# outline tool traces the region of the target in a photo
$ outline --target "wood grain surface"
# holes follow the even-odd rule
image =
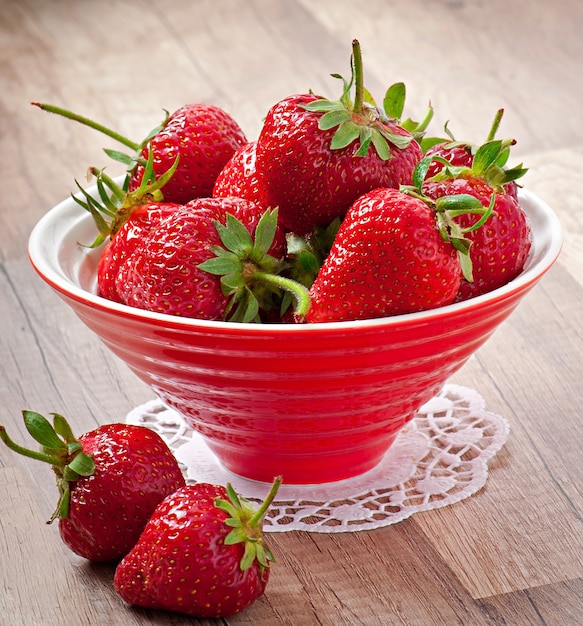
[[[97,133],[31,107],[30,101],[49,102],[78,111],[139,140],[164,114],[188,102],[211,101],[235,115],[250,139],[255,138],[268,107],[285,96],[310,89],[334,97],[341,84],[329,74],[349,72],[350,42],[355,37],[361,41],[368,88],[380,99],[389,84],[402,80],[408,85],[407,115],[420,116],[430,100],[435,109],[434,130],[438,132],[447,120],[456,137],[481,142],[497,108],[506,109],[500,134],[518,139],[514,155],[530,169],[523,183],[555,208],[565,230],[565,245],[558,263],[479,352],[455,376],[453,381],[480,390],[489,410],[505,415],[512,425],[509,441],[491,463],[489,481],[479,493],[457,504],[415,516],[397,525],[368,532],[328,535],[293,532],[269,536],[277,558],[266,595],[244,613],[221,623],[272,625],[583,625],[583,421],[582,416],[583,288],[583,4],[577,0],[433,0],[371,0],[361,3],[345,0],[126,0],[1,0],[0,7],[0,420],[17,440],[26,440],[20,410],[56,411],[70,417],[79,433],[105,422],[124,419],[128,411],[153,395],[118,361],[35,274],[27,258],[27,237],[40,216],[75,189],[74,178],[83,181],[87,167],[107,163],[102,148],[115,146]],[[90,564],[71,554],[60,542],[57,527],[43,524],[54,508],[56,492],[52,473],[0,446],[0,623],[27,626],[211,624],[177,615],[129,608],[113,592],[113,566]]]

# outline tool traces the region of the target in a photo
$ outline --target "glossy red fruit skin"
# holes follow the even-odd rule
[[[142,151],[141,156],[147,161],[150,147],[153,152],[153,169],[157,179],[171,168],[178,155],[180,159],[176,171],[163,190],[165,201],[183,204],[195,198],[210,196],[217,176],[238,148],[247,143],[246,136],[234,118],[217,106],[203,103],[186,105],[176,110],[169,118],[163,129],[159,131]],[[137,189],[141,183],[144,171],[142,166],[138,166],[132,175],[129,186],[130,191]]]
[[[444,241],[436,227],[434,212],[427,204],[393,189],[375,189],[358,199],[350,208],[338,232],[330,252],[310,290],[311,304],[307,317],[309,323],[377,318],[425,310],[451,303],[458,291],[461,279],[461,270],[457,253],[451,244]]]
[[[433,145],[426,151],[424,156],[440,157],[448,161],[452,166],[461,167],[471,167],[473,162],[473,156],[471,146],[463,144],[449,147],[447,143]],[[432,161],[426,174],[426,178],[431,178],[439,172],[443,170],[444,164],[438,161]]]
[[[219,277],[200,269],[198,265],[215,256],[210,247],[222,245],[215,224],[215,219],[225,224],[227,213],[232,214],[247,226],[252,236],[262,214],[261,209],[252,202],[239,198],[201,198],[192,201],[167,214],[161,214],[157,226],[149,230],[133,248],[119,269],[116,279],[116,289],[124,304],[137,308],[179,316],[210,320],[223,319],[229,298],[223,293]],[[279,231],[270,250],[276,256],[283,256],[285,241],[283,232]],[[131,220],[120,229],[117,238],[132,229]]]
[[[240,565],[244,550],[243,544],[225,545],[223,540],[232,529],[224,523],[228,515],[214,504],[215,498],[228,499],[225,487],[198,482],[178,490],[161,503],[148,523],[138,543],[116,568],[114,586],[118,594],[128,603],[148,608],[174,611],[201,618],[229,617],[245,609],[264,593],[269,577],[269,568],[261,568],[256,559],[248,570],[242,571]]]
[[[84,452],[92,456],[95,463],[95,473],[88,477],[81,477],[72,483],[69,512],[67,517],[59,519],[59,532],[64,543],[77,555],[96,562],[115,562],[123,558],[136,543],[154,510],[163,499],[185,484],[185,480],[178,464],[167,445],[157,433],[145,427],[114,423],[102,426],[79,437]]]
[[[344,148],[332,150],[330,146],[335,129],[321,131],[317,126],[322,114],[304,110],[303,106],[319,98],[312,94],[301,94],[288,97],[277,103],[269,110],[259,135],[256,151],[256,167],[266,206],[279,207],[279,218],[286,229],[301,234],[310,233],[315,226],[327,226],[337,217],[343,218],[351,204],[360,196],[377,187],[397,187],[401,184],[410,184],[413,171],[421,156],[421,148],[414,139],[406,149],[400,150],[391,146],[391,159],[383,161],[372,146],[365,157],[355,156],[360,144],[356,140]],[[405,136],[410,136],[408,132],[396,124],[386,123],[392,132]]]
[[[491,291],[506,284],[522,271],[531,247],[530,228],[527,217],[512,193],[497,192],[493,213],[484,225],[465,234],[472,242],[470,253],[473,269],[473,282],[463,280],[455,301],[462,301]],[[462,178],[439,181],[427,181],[422,189],[426,195],[435,199],[445,195],[468,194],[478,198],[486,208],[489,204],[494,190],[488,183],[478,178]],[[469,227],[477,220],[475,215],[466,214],[456,218],[457,223],[464,227]]]
[[[213,190],[213,197],[240,197],[254,202],[260,206],[266,208],[262,191],[256,171],[256,141],[252,141],[238,149],[220,173],[215,182]]]
[[[157,228],[162,218],[178,209],[180,205],[173,203],[160,203],[152,202],[136,207],[121,234],[114,234],[103,249],[99,261],[97,271],[97,283],[99,295],[113,301],[123,303],[124,299],[118,291],[117,282],[120,269],[137,246],[147,237],[151,230]]]

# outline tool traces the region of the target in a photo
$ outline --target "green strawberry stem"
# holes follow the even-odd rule
[[[504,109],[499,109],[496,113],[491,127],[487,137],[486,142],[492,141],[495,137],[497,133],[504,113]]]
[[[0,438],[8,448],[19,454],[51,465],[56,475],[57,486],[59,491],[59,498],[57,506],[48,523],[52,523],[57,517],[66,518],[69,510],[70,490],[70,484],[75,481],[81,476],[91,476],[95,471],[95,463],[91,456],[83,452],[81,443],[74,436],[70,426],[65,418],[57,413],[53,413],[53,425],[43,416],[35,412],[24,410],[22,413],[26,429],[32,437],[40,446],[40,451],[31,450],[16,443],[9,437],[4,426],[0,425]]]
[[[413,135],[394,132],[388,122],[388,115],[377,107],[372,97],[364,85],[362,56],[359,42],[355,38],[352,43],[351,68],[351,80],[347,81],[337,74],[331,76],[343,79],[344,90],[339,100],[319,98],[302,106],[308,111],[322,114],[318,122],[319,129],[323,131],[334,129],[329,149],[335,150],[342,149],[356,141],[359,147],[354,156],[366,156],[372,144],[379,158],[384,161],[390,160],[392,155],[389,144],[399,149],[406,149],[413,140]],[[349,93],[353,84],[355,87],[354,102],[350,101]],[[394,102],[394,109],[400,109],[400,104]],[[401,98],[396,96],[396,101]]]
[[[214,503],[216,507],[226,512],[229,517],[225,520],[225,524],[233,529],[224,539],[225,545],[232,545],[240,543],[244,543],[244,553],[240,563],[241,570],[246,572],[256,559],[261,570],[270,566],[270,562],[275,560],[272,553],[264,543],[262,530],[264,518],[282,482],[281,475],[273,480],[274,481],[267,496],[256,511],[250,502],[238,495],[230,483],[226,485],[228,499],[216,498]]]
[[[354,39],[352,42],[353,58],[353,68],[355,84],[355,99],[353,107],[354,113],[360,115],[363,113],[364,95],[365,88],[364,87],[363,65],[361,48],[358,40]]]
[[[80,123],[86,126],[94,129],[124,145],[134,151],[137,152],[141,145],[135,142],[115,131],[86,117],[57,106],[45,103],[31,102],[32,105],[50,113],[56,114],[66,118]]]
[[[267,273],[260,270],[256,270],[252,272],[253,278],[288,292],[296,299],[296,305],[294,313],[295,317],[300,321],[304,319],[308,311],[310,304],[310,297],[309,290],[298,282],[280,275]]]
[[[272,485],[268,494],[260,506],[257,510],[255,514],[249,522],[249,526],[256,526],[262,522],[282,483],[282,477],[276,477]]]
[[[4,426],[0,424],[0,440],[3,441],[6,446],[13,451],[23,456],[27,457],[53,465],[58,465],[60,461],[59,457],[41,453],[41,452],[26,448],[14,442],[9,436]]]

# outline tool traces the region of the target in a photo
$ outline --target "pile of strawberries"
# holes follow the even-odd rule
[[[364,86],[360,45],[353,41],[350,81],[343,80],[342,96],[334,101],[308,93],[287,97],[269,109],[257,140],[250,142],[232,116],[212,104],[182,106],[138,144],[84,117],[49,104],[32,104],[90,126],[122,143],[132,154],[106,149],[108,156],[125,165],[127,173],[121,184],[102,169],[89,168],[97,180],[97,193],[90,194],[80,186],[76,201],[93,215],[98,232],[92,246],[101,248],[97,286],[102,297],[134,307],[191,318],[264,323],[313,323],[375,318],[430,309],[484,294],[514,279],[522,270],[530,249],[530,228],[518,201],[516,180],[526,173],[522,166],[506,167],[513,142],[495,139],[503,111],[498,112],[483,146],[457,141],[445,128],[445,137],[427,138],[431,106],[420,123],[402,119],[406,91],[402,82],[389,87],[379,108]],[[127,603],[206,617],[228,617],[246,608],[264,593],[273,557],[262,538],[262,522],[282,480],[276,478],[264,502],[256,509],[228,485],[186,484],[178,464],[163,440],[148,428],[109,423],[76,439],[64,417],[53,413],[53,423],[35,412],[23,411],[25,426],[40,447],[36,452],[14,443],[0,424],[0,440],[16,452],[52,465],[57,478],[59,504],[50,521],[58,519],[61,538],[74,553],[91,560],[116,562],[114,588]]]
[[[245,609],[263,595],[269,578],[270,564],[274,559],[263,539],[262,528],[266,513],[281,484],[281,479],[277,477],[265,499],[257,509],[235,492],[231,485],[224,486],[204,483],[186,484],[179,465],[164,440],[155,432],[143,426],[109,423],[76,438],[64,416],[53,413],[53,423],[38,413],[23,410],[24,426],[39,446],[38,450],[28,449],[14,442],[0,423],[0,440],[15,452],[51,465],[56,476],[59,495],[58,506],[48,523],[58,519],[60,535],[65,545],[76,554],[94,562],[110,562],[115,564],[114,589],[127,603],[148,608],[173,611],[204,618],[227,617]]]
[[[527,171],[521,167],[506,168],[512,142],[494,138],[503,112],[499,111],[483,146],[456,141],[445,127],[445,137],[427,137],[427,128],[433,112],[430,106],[422,121],[402,120],[406,89],[401,82],[389,87],[380,108],[364,87],[360,45],[354,40],[350,76],[338,101],[308,93],[287,97],[270,108],[257,139],[249,142],[237,122],[221,108],[205,104],[186,105],[171,114],[139,144],[86,119],[51,105],[34,104],[96,128],[131,148],[132,154],[106,149],[107,154],[127,166],[127,175],[121,186],[97,168],[98,200],[83,190],[78,202],[93,214],[100,233],[93,245],[104,244],[97,280],[102,297],[146,310],[207,320],[307,323],[375,318],[430,309],[484,294],[512,280],[522,271],[530,248],[530,228],[518,201],[516,180]]]

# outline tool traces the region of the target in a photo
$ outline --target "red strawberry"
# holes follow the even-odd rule
[[[228,319],[232,321],[260,321],[260,311],[269,309],[277,304],[280,289],[290,288],[298,292],[307,307],[307,290],[281,276],[285,241],[282,233],[277,224],[277,211],[262,213],[256,204],[240,198],[200,198],[169,212],[159,210],[156,226],[141,231],[142,238],[136,243],[133,237],[133,214],[115,236],[113,244],[119,250],[127,241],[130,250],[117,270],[114,287],[122,302],[135,307],[168,314],[212,320]],[[134,212],[139,220],[144,212],[152,211],[150,206],[136,208]]]
[[[263,321],[265,312],[280,308],[283,292],[288,291],[295,294],[299,311],[302,316],[309,304],[308,292],[303,286],[283,276],[285,268],[285,236],[277,220],[277,211],[264,211],[253,202],[237,197],[215,198],[198,198],[184,205],[154,202],[150,198],[158,193],[172,175],[177,163],[151,184],[152,158],[150,154],[141,186],[133,192],[126,193],[102,171],[90,170],[97,175],[99,200],[79,186],[84,196],[75,200],[93,215],[100,233],[91,246],[96,246],[111,238],[103,249],[98,268],[98,292],[104,297],[138,308],[174,315],[212,320],[225,319],[242,322]]]
[[[114,234],[102,251],[97,270],[98,291],[100,296],[123,304],[124,300],[118,291],[118,280],[121,270],[128,258],[154,228],[155,230],[163,218],[178,209],[181,205],[169,203],[148,202],[135,208],[131,214],[131,219],[123,229],[122,234],[118,236],[119,232]]]
[[[252,201],[262,207],[268,208],[265,204],[256,172],[256,149],[257,143],[253,141],[239,148],[225,166],[217,178],[213,190],[213,197],[239,197]]]
[[[410,132],[394,121],[372,103],[364,101],[365,90],[362,81],[362,65],[359,46],[356,40],[353,44],[353,80],[356,85],[354,105],[349,102],[347,85],[341,100],[331,101],[309,94],[290,96],[275,104],[267,114],[257,142],[256,155],[256,169],[265,205],[279,208],[280,219],[285,228],[302,235],[308,233],[316,226],[325,227],[336,218],[343,218],[351,204],[361,195],[377,187],[397,187],[401,184],[410,184],[414,167],[421,157],[421,149]]]
[[[176,158],[179,157],[178,166],[173,176],[163,188],[164,200],[170,202],[185,203],[192,199],[211,195],[216,178],[238,148],[247,143],[247,139],[236,121],[227,113],[217,106],[206,104],[190,104],[177,109],[168,119],[161,130],[157,132],[142,150],[141,155],[144,162],[148,159],[150,151],[153,155],[153,168],[155,176],[160,176],[172,166]],[[139,187],[143,178],[144,168],[141,164],[133,171],[129,184],[130,191]]]
[[[306,318],[307,322],[339,321],[376,318],[430,309],[452,302],[459,288],[462,274],[458,253],[452,244],[444,239],[439,230],[434,210],[423,201],[391,188],[379,188],[362,196],[352,205],[340,227],[328,256],[310,290],[311,305]]]
[[[507,283],[522,271],[531,246],[530,229],[526,215],[513,195],[496,190],[483,179],[466,173],[469,178],[450,178],[446,177],[441,180],[429,179],[423,186],[424,193],[434,199],[450,195],[466,194],[477,198],[484,207],[488,207],[495,193],[491,215],[482,226],[465,234],[471,243],[469,251],[472,267],[473,282],[463,280],[455,300],[460,301],[486,293]],[[455,219],[459,226],[464,228],[470,225],[473,219],[468,215],[462,215]]]
[[[41,415],[28,411],[23,411],[26,428],[41,447],[39,452],[17,446],[8,436],[4,428],[0,425],[0,438],[12,449],[19,453],[51,464],[56,474],[60,497],[58,506],[50,521],[58,518],[60,535],[67,546],[78,555],[93,561],[119,561],[134,546],[155,508],[167,496],[186,483],[177,462],[166,444],[158,434],[145,427],[115,423],[101,426],[75,439],[68,422],[61,416],[55,413],[53,425]]]
[[[177,162],[177,166],[171,179],[164,188],[164,198],[167,202],[184,203],[194,198],[210,196],[217,176],[238,148],[248,142],[244,133],[234,118],[217,106],[201,103],[184,105],[165,118],[161,125],[152,130],[140,144],[90,119],[54,105],[35,102],[31,103],[46,111],[68,118],[95,129],[119,142],[131,150],[134,154],[128,155],[116,150],[106,149],[106,154],[115,160],[121,162],[128,167],[128,191],[134,191],[144,182],[144,167],[149,158],[153,165],[153,176],[160,177]]]
[[[269,565],[273,558],[262,537],[263,519],[281,481],[278,477],[264,502],[258,510],[254,510],[248,502],[237,495],[232,488],[202,483],[184,487],[165,499],[157,508],[136,545],[117,567],[114,578],[115,589],[126,602],[147,608],[174,611],[201,618],[229,617],[245,609],[263,594],[269,578]]]

